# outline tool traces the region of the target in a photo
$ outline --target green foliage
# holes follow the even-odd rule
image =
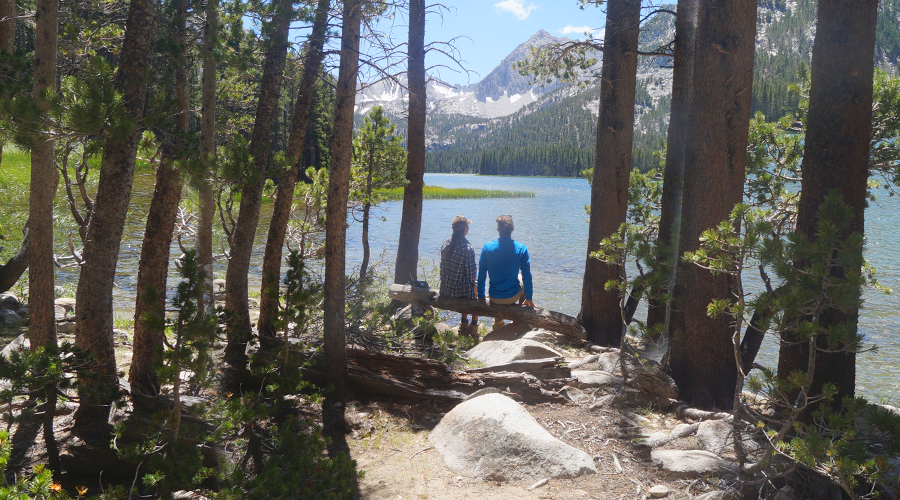
[[[880,480],[887,469],[888,457],[900,455],[900,419],[867,407],[863,400],[833,401],[837,388],[827,383],[817,392],[811,392],[816,358],[823,352],[859,352],[863,338],[858,334],[853,314],[861,305],[860,288],[874,283],[872,275],[862,259],[863,235],[848,232],[854,211],[842,201],[836,191],[831,191],[819,208],[816,239],[811,242],[805,235],[793,232],[784,233],[772,211],[742,204],[735,207],[729,219],[703,233],[698,251],[684,254],[685,260],[716,273],[725,273],[733,278],[732,296],[710,302],[707,313],[713,317],[725,314],[732,318],[734,346],[738,349],[741,331],[751,310],[767,310],[767,322],[774,334],[784,341],[808,346],[809,359],[805,370],[798,370],[781,380],[772,370],[762,369],[762,375],[747,378],[748,387],[766,398],[774,413],[762,415],[744,406],[744,411],[760,421],[757,427],[765,432],[771,444],[759,463],[768,464],[776,457],[790,460],[831,479],[855,499],[860,479],[870,483]],[[748,301],[740,284],[743,268],[755,262],[776,276],[777,289]],[[834,312],[849,314],[843,323],[834,324]],[[743,366],[742,373],[751,369]]]
[[[300,366],[310,362],[302,353],[305,345],[285,342],[280,356],[262,348],[253,360],[254,374],[263,381],[263,390],[239,395],[229,394],[212,409],[211,415],[217,426],[210,439],[235,439],[236,453],[244,456],[229,470],[224,470],[221,478],[223,486],[218,498],[351,498],[356,492],[355,480],[358,475],[354,462],[344,455],[329,457],[325,455],[325,441],[318,426],[296,415],[297,395],[302,394],[314,401],[320,399],[316,393],[310,394],[309,384],[300,377]],[[285,334],[286,342],[291,334],[306,329],[310,315],[321,299],[321,286],[310,279],[299,253],[295,251],[289,256],[289,267],[285,279],[285,303],[278,315],[277,325]]]
[[[536,193],[525,191],[486,190],[467,188],[447,188],[436,186],[423,186],[423,199],[474,199],[497,198],[531,198],[536,197]],[[403,199],[404,192],[403,188],[382,189],[378,195],[385,197],[383,199],[396,201]]]
[[[376,205],[386,199],[382,197],[382,190],[389,190],[403,187],[407,182],[405,177],[407,152],[402,143],[403,139],[395,134],[396,128],[385,115],[382,106],[376,106],[365,116],[363,125],[356,134],[353,141],[353,161],[351,165],[351,206],[367,206]]]
[[[215,370],[210,350],[218,329],[216,317],[208,315],[197,307],[202,295],[203,273],[196,260],[196,252],[192,250],[185,254],[180,270],[181,279],[172,298],[172,306],[176,313],[174,318],[161,318],[150,315],[140,318],[146,328],[159,331],[166,329],[172,334],[171,342],[166,343],[169,348],[158,353],[157,377],[161,386],[170,387],[173,400],[173,409],[159,412],[154,416],[153,425],[148,429],[143,429],[141,438],[135,440],[127,423],[116,424],[113,446],[124,456],[146,464],[143,485],[161,494],[180,488],[191,488],[199,485],[215,471],[203,465],[202,445],[206,438],[196,425],[182,425],[182,396],[187,393],[198,395],[209,386]],[[141,295],[141,299],[153,303],[157,302],[158,291],[148,287]],[[126,443],[119,447],[118,441]]]

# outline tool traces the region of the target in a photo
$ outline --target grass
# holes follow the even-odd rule
[[[525,191],[487,190],[464,188],[447,188],[436,186],[424,186],[423,193],[424,199],[430,200],[473,199],[496,198],[531,198],[536,197],[536,193]],[[389,200],[394,201],[403,199],[403,188],[396,188],[387,190],[379,190],[379,194],[383,195]]]

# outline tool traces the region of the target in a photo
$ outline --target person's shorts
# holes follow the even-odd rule
[[[519,285],[520,285],[518,293],[512,297],[508,298],[490,298],[490,304],[512,304],[516,303],[520,301],[524,294],[524,288],[522,283],[520,279]]]

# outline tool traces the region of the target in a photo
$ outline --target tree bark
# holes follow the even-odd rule
[[[742,198],[751,105],[756,12],[756,0],[700,0],[690,120],[685,147],[684,195],[680,245],[681,252],[698,250],[700,233],[728,218],[732,209]],[[707,306],[712,300],[731,298],[732,284],[726,275],[715,275],[695,265],[679,263],[670,323],[671,336],[667,357],[669,373],[678,385],[681,399],[701,408],[731,409],[737,375],[728,317],[712,319],[707,316]]]
[[[408,73],[409,101],[408,105],[407,166],[406,178],[408,182],[404,189],[404,195],[400,231],[395,268],[394,283],[402,284],[417,279],[418,251],[422,220],[422,212],[425,160],[426,88],[424,34],[425,32],[425,0],[410,0],[409,10]]]
[[[58,175],[54,160],[54,141],[51,135],[35,134],[31,157],[31,174],[29,208],[30,241],[29,258],[29,332],[32,349],[56,343],[56,328],[54,305],[55,294],[54,289],[55,278],[53,236],[53,203],[58,182]],[[46,113],[50,106],[44,94],[54,92],[56,83],[58,8],[58,0],[40,0],[36,5],[36,13],[33,96],[42,113]],[[37,126],[39,130],[46,130],[42,122]]]
[[[359,0],[344,0],[339,74],[336,91],[333,134],[331,146],[331,161],[326,209],[325,269],[324,300],[324,346],[325,374],[335,387],[334,398],[344,403],[349,399],[350,393],[347,377],[346,331],[345,312],[345,277],[346,269],[345,254],[347,207],[352,154],[353,115],[355,102],[359,57],[359,39],[361,19],[361,5]]]
[[[818,17],[811,66],[810,97],[802,169],[801,193],[796,230],[814,242],[817,237],[818,210],[830,190],[837,190],[843,201],[853,209],[854,214],[847,234],[864,233],[864,211],[866,204],[869,152],[872,129],[874,50],[878,0],[819,0]],[[834,400],[839,405],[843,397],[853,397],[855,390],[855,353],[851,352],[818,353],[810,395],[820,394],[824,383],[834,384],[838,390]],[[806,372],[808,354],[808,343],[793,344],[794,339],[786,334],[780,348],[778,375],[781,379],[798,370]],[[821,315],[820,326],[825,328],[845,324],[855,333],[857,328],[858,308],[843,312],[830,308]],[[825,339],[820,335],[818,347],[825,347]]]
[[[362,234],[361,234],[363,254],[362,262],[360,266],[359,283],[360,297],[366,286],[368,266],[370,258],[369,229],[373,175],[374,161],[374,145],[370,145],[368,155],[366,184],[365,191],[365,200],[363,207]]]
[[[16,16],[16,7],[15,0],[0,0],[0,19],[7,19],[4,21],[0,21],[0,52],[4,52],[11,55],[15,49],[15,40],[16,22],[14,19]],[[2,164],[3,144],[0,142],[0,164]]]
[[[16,21],[12,19],[16,18],[16,7],[15,0],[0,0],[0,19],[8,19],[0,23],[0,51],[10,54],[15,50],[15,39]]]
[[[149,208],[139,263],[134,320],[133,350],[129,378],[132,394],[153,397],[159,394],[159,385],[156,372],[163,346],[165,333],[162,322],[165,316],[166,290],[171,244],[183,183],[180,170],[175,163],[181,153],[181,137],[188,133],[190,112],[188,71],[186,57],[186,27],[188,12],[188,0],[178,0],[174,20],[173,41],[177,53],[171,62],[175,72],[174,92],[176,100],[176,133],[172,134],[171,143],[165,145],[156,180],[154,191]]]
[[[275,336],[274,319],[278,308],[279,286],[284,242],[296,183],[300,175],[303,163],[301,155],[309,124],[310,112],[315,95],[318,78],[324,56],[323,49],[326,33],[330,0],[319,0],[316,11],[313,29],[309,42],[299,89],[295,104],[293,119],[286,154],[286,163],[292,166],[281,179],[277,188],[263,262],[263,292],[260,299],[260,314],[258,322],[258,329],[261,335]]]
[[[389,289],[389,298],[406,303],[416,303],[478,316],[485,316],[519,322],[539,327],[565,335],[579,341],[587,340],[586,333],[584,329],[575,318],[558,312],[515,304],[505,305],[493,305],[484,300],[443,297],[435,290],[407,285],[392,284]]]
[[[662,335],[668,338],[668,319],[679,253],[679,244],[681,228],[681,216],[684,182],[685,142],[688,130],[696,35],[698,0],[678,0],[674,49],[673,78],[669,126],[667,134],[667,144],[659,225],[657,262],[665,274],[666,284],[651,289],[646,326],[658,329],[662,324]],[[663,299],[660,295],[664,288],[667,297]]]
[[[29,209],[29,225],[32,232],[28,249],[29,261],[29,333],[31,350],[46,348],[50,355],[57,352],[57,338],[54,303],[55,295],[55,280],[53,234],[53,204],[58,182],[58,174],[55,166],[54,155],[55,142],[51,136],[38,134],[32,149]],[[55,93],[57,70],[58,0],[38,0],[36,4],[33,96],[43,115],[50,108],[44,93]],[[59,452],[53,432],[53,417],[56,405],[56,384],[49,384],[43,388],[44,396],[42,425],[48,457],[48,467],[57,475],[61,472]],[[45,127],[42,122],[38,127],[42,131]],[[4,24],[15,25],[10,20]]]
[[[207,0],[202,56],[201,113],[200,152],[203,168],[198,190],[199,218],[197,241],[198,263],[203,273],[203,293],[199,307],[210,315],[214,309],[213,274],[213,251],[212,247],[213,225],[215,214],[215,204],[213,194],[212,178],[215,162],[216,76],[217,64],[215,54],[218,32],[218,0]]]
[[[259,218],[262,192],[265,182],[283,72],[286,58],[288,32],[293,11],[291,0],[280,0],[273,15],[276,26],[269,37],[259,94],[256,117],[249,147],[253,163],[253,172],[245,179],[242,190],[239,215],[231,239],[231,253],[226,273],[225,309],[230,316],[228,323],[228,339],[223,358],[231,370],[243,373],[247,365],[246,345],[252,335],[248,302],[248,276],[253,244]]]
[[[8,291],[17,282],[29,265],[30,232],[28,228],[28,222],[26,222],[23,232],[23,239],[18,252],[8,260],[6,264],[0,266],[0,293]]]
[[[601,99],[596,138],[594,172],[591,193],[591,207],[586,264],[583,285],[580,317],[590,341],[603,346],[617,346],[621,340],[622,322],[619,292],[605,290],[607,281],[618,279],[618,266],[589,257],[591,253],[597,251],[603,239],[617,232],[626,217],[632,154],[637,57],[640,14],[640,0],[610,0],[607,5],[607,11],[601,80]]]
[[[84,253],[85,263],[82,269],[76,295],[76,346],[95,357],[95,365],[80,372],[80,393],[83,398],[75,414],[75,428],[85,431],[96,425],[106,426],[111,403],[118,386],[114,351],[112,289],[122,234],[131,193],[138,140],[141,135],[146,102],[148,65],[154,42],[155,3],[149,0],[131,0],[126,23],[125,36],[115,80],[116,88],[122,93],[125,115],[132,125],[131,130],[122,136],[108,135],[104,145],[97,194],[88,224]]]

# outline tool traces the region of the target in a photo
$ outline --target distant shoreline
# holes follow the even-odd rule
[[[436,186],[424,186],[423,191],[423,199],[428,200],[480,199],[493,198],[533,198],[537,196],[534,192],[526,191],[490,190],[486,190],[466,188],[448,188]],[[382,190],[378,193],[382,195],[389,201],[398,201],[403,199],[403,188],[397,188],[389,190]]]

